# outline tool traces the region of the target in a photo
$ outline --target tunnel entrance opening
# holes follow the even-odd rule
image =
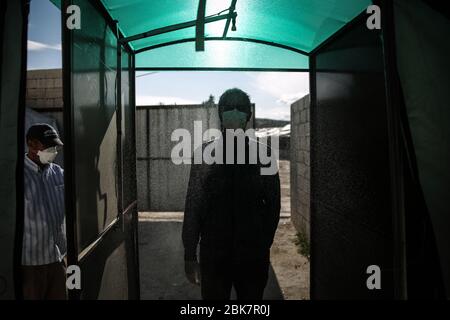
[[[136,85],[137,107],[136,124],[137,140],[139,224],[141,299],[200,299],[199,287],[189,283],[184,273],[184,251],[181,239],[181,231],[190,165],[185,163],[193,153],[173,152],[180,140],[172,134],[182,128],[190,138],[190,150],[194,150],[194,138],[200,122],[202,130],[197,136],[204,141],[209,139],[208,130],[220,128],[217,103],[219,97],[228,87],[242,87],[251,97],[253,115],[246,129],[255,130],[257,137],[277,136],[279,148],[278,166],[281,183],[281,217],[272,248],[272,256],[268,282],[265,292],[265,299],[309,299],[309,261],[300,252],[299,236],[301,232],[304,247],[309,246],[309,221],[304,219],[302,226],[292,224],[291,217],[290,129],[291,113],[295,111],[295,118],[303,121],[302,137],[299,129],[295,128],[295,139],[301,140],[295,150],[305,152],[307,143],[306,123],[308,98],[294,101],[308,93],[309,79],[307,74],[288,72],[268,72],[168,71],[138,72]],[[284,87],[276,92],[279,96],[272,97],[258,88],[257,83],[262,87],[275,82]],[[282,104],[275,101],[283,96],[294,97]],[[307,216],[307,212],[297,212],[296,222]],[[201,93],[197,101],[191,93],[196,91]],[[300,204],[300,193],[296,192],[296,199]],[[182,88],[176,93],[172,88]],[[147,97],[151,93],[155,98]],[[295,159],[301,158],[296,154]]]
[[[70,299],[139,299],[138,208],[136,178],[136,116],[135,73],[141,71],[274,71],[310,73],[310,179],[311,299],[353,298],[382,299],[393,298],[404,299],[409,296],[444,297],[449,286],[448,209],[443,201],[448,198],[448,156],[448,140],[435,138],[448,135],[445,87],[449,81],[446,71],[448,50],[435,28],[448,31],[448,20],[425,1],[393,1],[378,1],[384,11],[382,30],[366,29],[366,10],[371,1],[349,0],[337,7],[333,0],[317,6],[309,1],[253,2],[247,7],[233,0],[227,9],[206,4],[201,0],[195,6],[185,1],[175,2],[182,7],[150,7],[147,1],[105,0],[52,0],[61,10],[63,70],[65,200],[69,264],[80,266],[82,273],[82,290],[71,290]],[[5,258],[1,265],[1,294],[7,297],[18,296],[17,271],[19,267],[24,208],[23,157],[23,120],[25,116],[27,1],[6,0],[1,5],[0,24],[5,27],[1,35],[1,133],[7,140],[2,168],[7,175],[0,190],[5,205],[2,237],[8,240],[1,243]],[[372,290],[366,286],[367,275],[364,271],[375,265],[380,267],[384,290]],[[66,27],[76,5],[85,17],[80,29]],[[423,282],[420,276],[423,268],[435,276],[431,284]],[[438,84],[439,89],[424,86],[422,79]],[[415,25],[421,25],[420,34],[410,32]],[[234,37],[227,36],[230,26],[236,33]],[[424,51],[418,48],[425,48],[429,59],[422,59]],[[416,62],[424,60],[428,63],[418,66]],[[299,160],[298,171],[304,170]]]

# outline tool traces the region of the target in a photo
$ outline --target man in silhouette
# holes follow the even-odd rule
[[[238,148],[237,138],[226,133],[227,129],[245,129],[252,115],[249,96],[244,92],[235,88],[226,91],[219,100],[219,116],[222,128],[222,137],[202,144],[202,152],[206,149],[223,150],[221,154],[210,154],[224,160],[209,165],[204,160],[199,164],[192,162],[185,206],[182,236],[185,252],[185,273],[190,282],[200,284],[202,298],[208,300],[229,300],[232,286],[234,286],[238,300],[262,300],[267,281],[270,262],[270,249],[279,220],[280,210],[280,185],[278,171],[271,174],[262,174],[263,165],[258,156],[256,161],[251,161],[252,142],[258,149],[266,147],[266,154],[273,155],[271,148],[248,137],[245,137],[244,162],[239,162],[242,150]],[[200,253],[197,257],[197,247],[200,241]],[[231,142],[231,149],[227,149]]]

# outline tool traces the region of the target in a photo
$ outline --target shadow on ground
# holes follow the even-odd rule
[[[139,248],[140,270],[140,287],[141,299],[156,300],[191,300],[201,299],[200,290],[198,286],[192,284],[187,281],[184,272],[184,253],[181,239],[182,221],[155,221],[144,219],[139,221]],[[274,272],[271,265],[269,272],[269,278],[264,295],[264,300],[280,300],[284,298]],[[233,292],[232,299],[235,297]]]

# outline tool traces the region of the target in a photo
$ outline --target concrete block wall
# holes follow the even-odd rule
[[[137,176],[138,190],[138,211],[157,211],[161,212],[184,211],[185,199],[189,178],[190,166],[186,164],[175,165],[172,161],[171,156],[172,148],[179,142],[170,140],[173,130],[182,128],[187,129],[193,138],[194,126],[194,121],[202,121],[202,128],[203,132],[210,128],[220,128],[220,123],[217,105],[205,104],[197,105],[171,105],[137,106],[136,115]],[[255,126],[255,106],[253,103],[252,108],[253,116],[248,125],[247,129]]]
[[[50,69],[48,70],[29,70],[27,73],[27,91],[26,98],[28,102],[37,108],[62,107],[63,103],[62,80],[62,69]]]
[[[63,109],[63,97],[62,74],[62,69],[47,69],[45,70],[28,70],[27,73],[26,98],[26,107],[56,120],[57,129],[64,143]],[[55,161],[59,165],[63,166],[64,151],[61,149]]]
[[[63,99],[62,76],[62,69],[48,69],[46,70],[31,70],[27,71],[26,106],[36,111],[47,115],[56,119],[58,125],[58,129],[61,135],[63,135]]]
[[[309,94],[291,105],[291,134],[290,149],[291,199],[291,219],[297,231],[301,232],[310,237],[310,112],[310,96]]]

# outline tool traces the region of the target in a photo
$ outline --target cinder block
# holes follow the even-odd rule
[[[46,99],[38,98],[40,99],[35,99],[35,104],[37,108],[40,108],[47,107],[47,103]]]
[[[51,108],[53,107],[53,103],[54,99],[52,98],[45,98],[45,107],[47,108]]]
[[[303,152],[301,151],[297,151],[298,158],[297,156],[297,158],[300,163],[304,163],[305,161],[305,157]]]
[[[62,107],[64,106],[63,99],[61,96],[60,98],[58,98],[54,99],[53,104],[54,107]]]
[[[51,98],[53,99],[58,98],[62,98],[62,88],[46,88],[45,91],[45,98]]]
[[[63,86],[62,82],[62,78],[58,78],[54,79],[54,87],[57,88],[62,88]]]
[[[306,166],[305,164],[305,168],[306,168],[304,177],[309,180],[310,180],[310,166]]]
[[[299,181],[299,190],[301,191],[305,191],[306,193],[306,186],[304,182],[304,178],[300,178]]]
[[[297,110],[294,115],[294,123],[297,127],[300,123],[300,114]]]
[[[305,124],[300,124],[299,127],[299,135],[301,136],[305,136]]]
[[[306,137],[302,137],[300,140],[300,149],[303,151],[307,151],[307,146]]]
[[[46,89],[50,88],[54,88],[54,79],[52,78],[49,78],[45,79],[45,87]]]
[[[301,123],[305,123],[306,121],[306,110],[302,110],[301,113],[300,117],[300,121]]]
[[[37,83],[37,86],[35,86],[39,89],[45,89],[47,87],[47,83],[45,78],[38,78],[40,79],[36,79]]]
[[[302,205],[309,205],[309,194],[305,191],[300,191],[299,194],[300,201]]]
[[[27,89],[33,89],[37,87],[37,80],[35,79],[27,79]]]
[[[39,95],[39,91],[41,90],[35,89],[27,89],[26,94],[27,99],[35,99],[40,97]]]
[[[310,154],[309,152],[305,152],[305,156],[304,154],[305,160],[305,164],[309,166],[310,166]]]
[[[304,163],[300,163],[302,164],[299,164],[298,169],[298,173],[299,171],[300,176],[305,177],[306,177],[306,172],[308,169],[308,168]]]

